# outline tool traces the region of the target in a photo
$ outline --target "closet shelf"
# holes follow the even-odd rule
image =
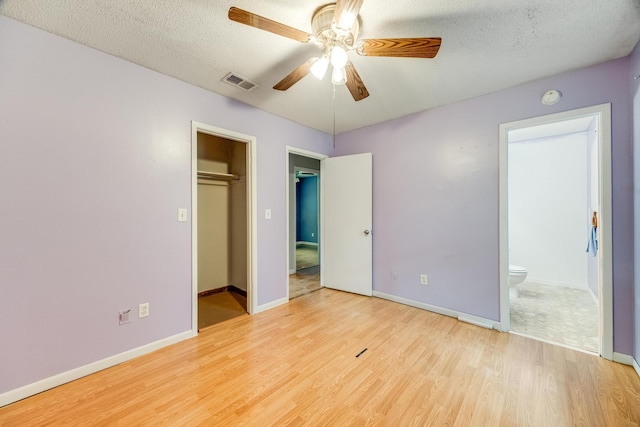
[[[197,177],[200,179],[221,180],[226,181],[239,180],[240,178],[238,175],[225,173],[219,173],[203,171],[197,171]]]

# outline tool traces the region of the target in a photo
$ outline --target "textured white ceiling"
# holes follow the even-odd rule
[[[352,51],[349,55],[372,96],[355,103],[343,85],[335,89],[335,133],[354,129],[488,93],[529,81],[628,55],[640,37],[640,1],[636,0],[365,0],[361,10],[361,38],[410,37],[442,37],[442,48],[435,59],[361,57]],[[286,92],[274,91],[271,87],[308,58],[319,55],[317,48],[227,20],[227,11],[233,5],[308,32],[312,13],[326,0],[275,0],[258,2],[249,0],[192,0],[188,1],[146,0],[0,0],[0,13],[181,80],[241,101],[278,115],[329,133],[334,132],[334,98],[329,75],[322,82],[309,75]],[[234,72],[261,86],[251,92],[246,92],[219,81],[229,72]]]

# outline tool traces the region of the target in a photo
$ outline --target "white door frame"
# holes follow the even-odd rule
[[[257,188],[256,184],[257,180],[256,141],[255,137],[197,122],[192,120],[191,155],[191,193],[192,251],[192,331],[197,335],[198,327],[198,225],[197,209],[198,205],[197,194],[197,133],[204,133],[247,144],[246,156],[247,186],[247,243],[248,247],[247,260],[247,310],[249,314],[257,313],[257,291],[258,287],[257,274]]]
[[[599,121],[598,136],[599,166],[599,194],[600,216],[598,224],[599,249],[598,253],[599,275],[600,339],[600,355],[608,360],[613,360],[613,300],[612,289],[613,285],[612,238],[612,181],[611,158],[611,103],[604,104],[523,120],[501,124],[499,130],[499,240],[500,314],[501,330],[510,331],[510,317],[508,275],[509,264],[508,253],[508,132],[512,130],[587,116],[597,116]]]
[[[316,159],[320,161],[320,176],[322,176],[323,160],[330,156],[299,148],[287,145],[285,150],[286,162],[286,211],[286,255],[287,259],[286,268],[286,299],[289,300],[289,275],[291,270],[290,261],[290,237],[290,221],[292,220],[290,217],[290,183],[291,179],[289,174],[291,169],[290,160],[290,154],[294,154],[305,157]],[[319,242],[319,258],[321,269],[321,286],[323,286],[322,269],[324,255],[322,247],[322,240],[323,218],[322,209],[319,209],[319,216],[320,229]],[[322,206],[323,194],[323,189],[320,185],[320,206]]]

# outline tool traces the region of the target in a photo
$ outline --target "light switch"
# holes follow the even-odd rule
[[[187,220],[187,209],[178,209],[178,222],[186,222]]]
[[[270,220],[271,218],[271,209],[265,209],[265,219]]]

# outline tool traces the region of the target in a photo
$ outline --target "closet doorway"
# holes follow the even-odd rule
[[[251,138],[208,126],[193,123],[192,158],[193,277],[194,299],[193,309],[194,329],[201,331],[217,323],[252,312],[253,289],[251,285],[253,258],[252,232],[252,188],[252,152],[253,146]]]

